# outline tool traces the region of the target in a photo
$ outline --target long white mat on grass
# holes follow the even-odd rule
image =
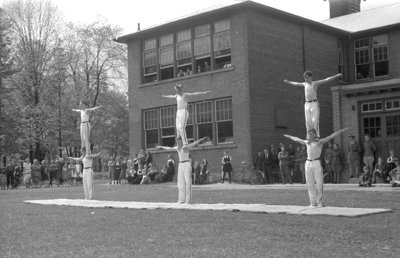
[[[226,204],[222,203],[210,204],[188,204],[190,205],[174,203],[153,202],[113,201],[91,200],[73,199],[50,199],[46,200],[28,200],[24,202],[30,203],[48,205],[74,206],[92,208],[118,208],[141,209],[165,209],[188,210],[204,210],[227,211],[236,211],[262,213],[281,214],[312,215],[340,216],[349,217],[358,217],[373,214],[391,212],[391,209],[369,208],[357,208],[335,207],[313,208],[302,206],[278,205],[254,204]]]

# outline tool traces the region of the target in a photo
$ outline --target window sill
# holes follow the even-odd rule
[[[370,78],[355,79],[355,82],[359,83],[366,82],[378,81],[391,79],[394,77],[390,75],[381,75],[383,76],[378,76]]]
[[[173,78],[159,81],[141,84],[138,86],[139,88],[144,87],[153,86],[166,83],[178,81],[186,80],[203,76],[207,76],[210,75],[224,72],[231,71],[235,70],[235,67],[233,65],[230,67],[224,68],[216,70],[199,73],[193,74],[188,76]]]

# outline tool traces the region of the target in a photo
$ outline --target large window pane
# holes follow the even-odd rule
[[[381,118],[379,117],[364,117],[363,120],[364,136],[365,134],[369,134],[372,137],[378,137],[382,136],[381,133]]]
[[[386,116],[386,128],[387,136],[393,137],[396,136],[400,136],[400,115],[394,115],[390,116]]]
[[[155,148],[158,144],[158,130],[156,129],[154,130],[147,130],[145,131],[146,143],[146,148]]]
[[[210,37],[208,36],[205,37],[197,38],[194,40],[194,55],[197,56],[201,55],[210,54],[211,52],[211,44]]]
[[[166,66],[173,65],[174,59],[174,51],[173,46],[169,46],[160,49],[160,65],[162,66]]]

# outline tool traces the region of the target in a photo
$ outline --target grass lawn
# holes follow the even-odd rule
[[[66,187],[60,187],[33,189],[17,189],[0,191],[0,257],[205,257],[397,257],[400,250],[400,217],[399,204],[400,188],[381,187],[361,188],[348,186],[340,187],[326,187],[325,201],[328,206],[377,208],[391,208],[393,212],[354,218],[323,216],[309,216],[236,212],[168,210],[100,209],[93,209],[77,207],[36,205],[24,203],[23,200],[64,198],[73,199],[83,199],[83,187]],[[259,203],[285,205],[308,205],[306,188],[302,184],[297,187],[268,187],[249,189],[227,189],[217,186],[213,188],[193,187],[193,201],[197,203]],[[105,180],[97,180],[95,187],[95,199],[101,200],[177,202],[177,190],[174,184],[134,185],[105,185]]]

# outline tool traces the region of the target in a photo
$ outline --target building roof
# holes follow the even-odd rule
[[[400,78],[395,78],[393,79],[376,81],[372,81],[347,85],[335,86],[331,88],[332,91],[340,89],[341,92],[347,95],[352,94],[363,92],[375,92],[380,90],[391,89],[400,89]]]
[[[354,33],[372,30],[396,25],[400,25],[400,3],[397,3],[385,6],[351,14],[338,17],[323,21],[321,23],[331,26],[335,28],[349,32]]]
[[[226,3],[215,5],[209,8],[175,19],[171,21],[129,34],[120,37],[115,41],[122,43],[127,43],[130,39],[139,38],[154,33],[162,33],[166,30],[174,28],[183,24],[187,26],[192,23],[198,21],[203,22],[211,16],[218,18],[218,16],[227,15],[237,11],[250,10],[255,10],[271,15],[278,16],[284,19],[288,19],[300,24],[305,24],[327,30],[334,33],[345,34],[345,31],[319,22],[304,18],[284,11],[249,0],[238,0],[234,1],[230,1]]]

